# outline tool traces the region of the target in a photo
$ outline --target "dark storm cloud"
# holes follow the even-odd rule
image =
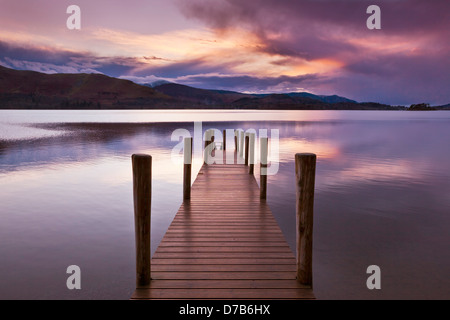
[[[384,27],[393,33],[399,34],[403,33],[439,31],[448,33],[449,19],[449,0],[435,0],[431,1],[417,0],[298,0],[254,0],[250,1],[232,0],[191,0],[189,1],[178,1],[179,6],[184,14],[189,17],[202,20],[211,27],[219,29],[225,29],[237,24],[245,24],[260,32],[278,30],[284,30],[298,26],[303,26],[296,31],[301,34],[322,26],[325,27],[333,25],[353,28],[356,31],[366,31],[365,24],[367,18],[366,10],[369,5],[375,4],[381,7]]]
[[[366,60],[357,61],[346,66],[347,71],[342,78],[337,81],[334,86],[340,90],[344,90],[348,92],[356,90],[356,98],[364,98],[373,101],[382,101],[384,97],[380,97],[380,91],[390,99],[387,102],[394,104],[402,104],[406,101],[428,102],[436,104],[442,104],[450,102],[448,89],[450,82],[450,55],[443,57],[438,54],[425,59],[421,56],[413,56],[389,55],[376,57]]]
[[[55,50],[50,48],[46,48],[30,46],[19,45],[7,43],[0,40],[0,57],[8,57],[12,59],[20,60],[24,60],[32,62],[52,63],[54,64],[61,65],[71,61],[72,58],[86,58],[82,53],[66,51],[62,50]]]
[[[203,21],[209,26],[223,32],[237,25],[250,29],[258,35],[265,45],[259,48],[267,52],[285,55],[296,55],[310,59],[345,52],[353,52],[358,48],[344,40],[358,36],[373,36],[373,31],[367,30],[366,21],[369,15],[365,11],[374,1],[362,0],[263,0],[243,1],[237,0],[207,1],[195,0],[180,2],[180,8],[186,16]],[[397,36],[410,38],[424,36],[435,36],[436,40],[447,41],[450,35],[450,1],[444,0],[425,1],[421,0],[381,0],[377,1],[382,11],[382,30],[374,31],[387,37]],[[281,40],[277,37],[271,37],[272,33],[281,35]]]

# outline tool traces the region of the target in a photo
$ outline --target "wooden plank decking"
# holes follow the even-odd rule
[[[296,260],[268,206],[264,200],[260,200],[259,188],[254,176],[248,174],[248,167],[244,165],[219,165],[215,164],[202,167],[192,187],[190,200],[184,201],[151,260],[151,282],[149,288],[137,288],[131,299],[314,299],[312,289],[296,281]]]

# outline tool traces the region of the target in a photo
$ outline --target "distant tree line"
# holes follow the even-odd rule
[[[412,104],[408,109],[408,110],[413,111],[423,111],[438,110],[435,108],[430,106],[430,104],[426,103],[421,103],[419,104]]]

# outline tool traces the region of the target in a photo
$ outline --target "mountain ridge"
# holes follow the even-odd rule
[[[147,98],[156,101],[168,101],[172,99],[150,88],[136,84],[129,80],[118,79],[101,74],[90,73],[66,74],[47,74],[34,71],[10,69],[0,66],[0,108],[6,109],[10,107],[22,109],[39,109],[43,108],[56,109],[90,109],[113,108],[122,105],[139,107]]]
[[[0,65],[0,109],[148,109],[223,109],[284,110],[404,110],[408,108],[397,106],[392,106],[375,102],[357,102],[353,100],[335,95],[316,95],[306,92],[255,94],[242,93],[233,91],[201,89],[174,83],[160,82],[152,86],[151,84],[143,85],[128,80],[111,77],[103,74],[91,73],[75,73],[47,74],[34,71],[10,69]],[[449,105],[434,107],[439,110],[450,110]]]
[[[192,98],[194,94],[202,95],[203,98],[209,98],[217,101],[220,100],[220,94],[225,100],[221,102],[229,103],[241,98],[246,98],[255,97],[262,98],[276,94],[277,93],[258,94],[254,94],[242,93],[234,91],[221,90],[201,89],[175,83],[166,82],[161,84],[152,84],[152,88],[165,94],[174,97]],[[347,98],[336,95],[317,95],[306,92],[290,92],[288,93],[278,93],[280,95],[284,95],[295,98],[308,98],[321,101],[325,103],[336,103],[341,102],[354,103],[358,103],[358,102]]]

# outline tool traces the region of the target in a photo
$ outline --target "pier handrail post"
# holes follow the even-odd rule
[[[255,133],[250,133],[249,136],[249,174],[254,174],[255,152],[255,140],[256,136]]]
[[[263,137],[261,138],[260,139],[260,199],[266,199],[267,197],[267,176],[268,154],[268,139],[267,137]]]
[[[150,244],[151,216],[151,198],[152,176],[152,156],[144,154],[132,154],[133,186],[134,211],[135,223],[136,262],[136,288],[149,287],[151,279],[151,248]]]
[[[248,166],[249,162],[248,160],[249,156],[249,134],[245,134],[245,154],[244,159],[245,161],[245,165]]]
[[[297,280],[302,284],[307,285],[312,287],[312,252],[313,230],[313,218],[314,196],[315,181],[316,161],[316,155],[309,153],[297,153],[295,157],[296,191],[296,248],[297,270]]]
[[[183,199],[185,200],[189,200],[191,196],[191,182],[192,160],[192,145],[193,141],[192,137],[186,137],[184,140],[184,159],[183,182]]]

